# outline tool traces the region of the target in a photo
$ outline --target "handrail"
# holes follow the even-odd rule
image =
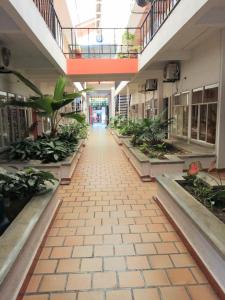
[[[151,7],[141,26],[140,31],[141,29],[141,44],[142,52],[143,52],[155,35],[165,22],[175,8],[181,0],[155,0],[151,3]]]
[[[63,51],[63,40],[62,27],[54,7],[53,2],[52,0],[33,0],[37,8],[45,21],[45,22],[52,34],[54,38],[58,44],[61,50]]]
[[[54,8],[53,1],[51,0],[33,0],[59,46],[66,56],[67,55],[73,58],[83,54],[86,57],[96,57],[108,55],[112,58],[120,55],[125,57],[129,57],[143,52],[155,35],[165,22],[177,5],[182,0],[153,0],[151,4],[150,9],[140,27],[109,28],[109,27],[94,28],[80,27],[72,28],[68,27],[62,28],[58,17]],[[124,43],[117,39],[117,32],[122,33],[127,32],[135,35],[135,38]],[[108,32],[112,32],[111,41],[103,42],[103,32]],[[80,36],[84,35],[84,31],[87,38],[86,45],[81,45],[77,42]],[[97,44],[90,40],[93,32],[96,32],[96,40],[98,35]],[[66,48],[63,44],[64,37],[66,38],[67,42]],[[64,49],[68,48],[68,50]]]

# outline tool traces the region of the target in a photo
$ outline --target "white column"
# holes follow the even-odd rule
[[[114,117],[115,115],[115,88],[113,88],[115,87],[111,88],[111,99],[109,109],[109,117]]]
[[[220,77],[219,97],[218,108],[217,129],[216,144],[217,166],[218,170],[219,169],[225,168],[225,116],[225,64],[225,29],[224,29],[222,30],[221,31],[221,56]]]

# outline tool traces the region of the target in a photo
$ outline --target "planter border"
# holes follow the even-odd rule
[[[176,180],[182,180],[182,173],[173,176],[169,175],[157,177],[158,187],[156,201],[173,224],[177,230],[185,244],[190,251],[192,255],[196,258],[197,262],[203,270],[206,276],[215,289],[218,295],[223,299],[225,298],[225,225],[206,208],[176,182]]]
[[[149,158],[139,150],[139,149],[132,146],[129,139],[124,139],[122,143],[122,149],[128,159],[136,170],[143,181],[151,181],[155,179],[155,177],[161,175],[165,173],[174,173],[181,172],[183,171],[184,161],[180,159],[177,155],[166,155],[167,160],[166,158],[165,160]]]
[[[124,136],[119,134],[118,131],[112,128],[111,127],[110,131],[118,145],[122,145],[123,144],[123,140],[125,139],[129,139],[131,137],[129,136]]]
[[[16,299],[23,285],[29,271],[34,261],[43,240],[61,201],[59,197],[55,197],[55,194],[58,187],[58,183],[54,185],[47,184],[48,187],[52,187],[52,191],[46,194],[33,197],[26,205],[6,230],[0,238],[0,268],[0,293],[3,300],[12,300]],[[14,287],[12,289],[8,287]]]
[[[45,171],[49,171],[53,173],[55,177],[59,179],[61,184],[69,184],[71,180],[71,178],[75,170],[77,164],[83,151],[83,147],[85,146],[85,140],[81,139],[76,146],[76,148],[74,152],[68,157],[64,160],[59,162],[51,163],[47,163],[45,164],[38,160],[22,161],[0,161],[0,165],[3,167],[8,168],[12,165],[18,167],[16,168],[32,167]]]

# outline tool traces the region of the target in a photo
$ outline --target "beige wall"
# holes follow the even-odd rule
[[[192,50],[190,60],[185,61],[181,63],[181,77],[179,82],[173,83],[164,83],[163,88],[163,98],[168,97],[178,92],[191,91],[192,89],[212,84],[219,83],[220,77],[220,63],[221,59],[220,40],[220,33],[218,32],[210,36],[208,39]]]

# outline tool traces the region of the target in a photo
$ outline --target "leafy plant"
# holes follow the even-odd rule
[[[162,115],[160,115],[150,119],[145,119],[141,122],[139,124],[135,129],[131,142],[134,146],[144,144],[142,143],[146,143],[149,145],[155,145],[162,144],[164,139],[165,139],[167,133],[173,121],[173,118],[167,119],[169,120],[164,120],[162,119]]]
[[[131,136],[135,131],[137,124],[137,123],[130,120],[127,120],[125,124],[124,122],[119,128],[119,133],[124,136]]]
[[[17,170],[15,173],[11,172],[8,172],[2,168],[0,170],[0,198],[7,199],[11,201],[16,201],[22,198],[28,198],[32,195],[37,194],[44,193],[48,191],[46,187],[46,182],[54,183],[56,179],[50,172],[43,171],[33,168],[28,167],[21,170]]]
[[[53,184],[57,179],[50,173],[33,168],[25,168],[14,172],[9,172],[2,168],[0,168],[0,205],[1,209],[0,218],[0,235],[9,224],[16,216],[21,210],[28,201],[35,195],[40,195],[48,192],[52,189],[46,186],[47,181]]]
[[[65,88],[67,83],[67,79],[61,75],[56,82],[55,88],[54,95],[43,95],[39,89],[32,83],[20,74],[14,71],[9,71],[14,74],[19,78],[23,78],[23,82],[31,88],[34,92],[38,94],[38,96],[31,97],[26,101],[19,100],[13,98],[7,101],[1,101],[0,104],[2,106],[11,105],[9,106],[24,107],[28,107],[34,109],[40,116],[45,117],[50,119],[51,127],[51,136],[54,137],[56,136],[58,130],[58,126],[62,118],[69,118],[77,120],[78,122],[82,122],[86,116],[73,112],[64,113],[60,110],[64,107],[74,101],[75,98],[80,97],[82,93],[87,91],[90,89],[86,89],[76,93],[69,94],[65,93]]]
[[[220,207],[225,208],[225,188],[219,175],[219,181],[213,176],[211,176],[208,172],[208,175],[218,185],[212,186],[207,183],[201,178],[198,177],[199,172],[201,171],[202,167],[200,162],[194,162],[190,164],[189,169],[187,173],[187,176],[184,177],[185,180],[182,185],[184,186],[186,190],[190,192],[192,195],[206,206],[212,209],[215,207]],[[211,167],[208,171],[212,171]],[[216,173],[219,174],[218,172]]]

